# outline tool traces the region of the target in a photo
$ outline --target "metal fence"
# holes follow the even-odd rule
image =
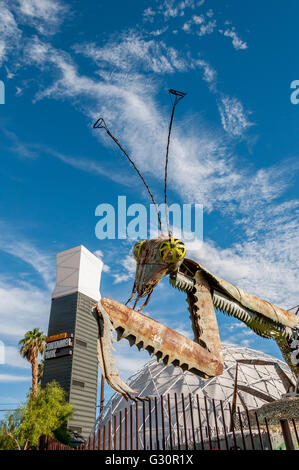
[[[38,449],[41,450],[74,450],[74,448],[63,444],[57,440],[49,436],[44,435],[40,437],[39,442]]]
[[[186,395],[167,395],[134,402],[110,415],[104,416],[97,429],[84,444],[79,445],[76,450],[206,450],[268,450],[299,449],[299,438],[295,419],[288,420],[282,419],[274,420],[260,417],[258,412],[254,410],[248,410],[245,405],[242,410],[236,404],[207,398],[192,394]]]

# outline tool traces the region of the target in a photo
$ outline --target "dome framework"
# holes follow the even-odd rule
[[[114,440],[118,432],[119,446],[125,448],[129,445],[126,441],[128,432],[131,442],[137,442],[136,448],[162,448],[162,442],[164,447],[185,448],[186,443],[209,441],[224,437],[232,442],[232,416],[246,414],[246,410],[256,409],[267,403],[280,399],[282,394],[286,393],[288,385],[294,382],[294,377],[287,365],[282,361],[270,355],[245,347],[223,344],[224,366],[223,374],[206,380],[180,368],[159,363],[155,359],[148,362],[128,379],[129,386],[138,391],[138,396],[150,398],[145,402],[128,402],[120,395],[114,393],[98,419],[94,430],[98,433],[109,425]]]

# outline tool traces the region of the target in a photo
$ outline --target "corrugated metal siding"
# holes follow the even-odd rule
[[[75,412],[69,423],[70,427],[79,426],[82,428],[82,435],[87,438],[95,422],[96,414],[97,389],[98,375],[97,350],[98,325],[92,314],[92,309],[96,301],[78,292],[77,305],[77,309],[75,329],[75,338],[87,343],[86,347],[79,345],[75,342],[73,354],[72,381],[76,380],[85,384],[83,389],[73,385],[71,387],[70,400],[75,406]]]
[[[67,392],[69,401],[74,405],[74,412],[73,416],[69,422],[69,427],[73,429],[78,428],[82,429],[81,433],[84,438],[88,437],[90,431],[94,425],[96,416],[97,385],[98,379],[97,346],[97,342],[98,330],[97,323],[92,314],[92,308],[96,301],[80,293],[77,293],[59,298],[52,299],[51,311],[49,325],[48,336],[65,332],[74,334],[74,340],[73,355],[69,356],[45,361],[45,366],[42,384],[44,386],[51,380],[57,380]],[[73,384],[73,381],[84,382],[84,388]],[[86,342],[86,346],[76,343],[76,339]]]
[[[49,323],[48,336],[49,336],[65,332],[70,333],[74,333],[75,331],[76,314],[78,299],[78,293],[74,293],[63,297],[52,299],[51,311]]]
[[[59,298],[52,299],[52,300],[48,331],[48,336],[50,336],[66,332],[69,334],[75,334],[75,324],[78,299],[78,292],[70,295]],[[43,387],[49,382],[55,379],[64,389],[67,393],[69,397],[71,383],[72,363],[73,359],[72,356],[64,356],[64,357],[46,360],[44,370],[42,381],[42,385]]]

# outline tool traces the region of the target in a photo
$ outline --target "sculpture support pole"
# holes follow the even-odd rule
[[[101,377],[101,390],[100,407],[100,414],[102,413],[104,405],[104,389],[105,379],[103,375]]]

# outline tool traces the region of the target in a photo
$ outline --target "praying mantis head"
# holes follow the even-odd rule
[[[186,251],[185,245],[181,240],[170,237],[161,237],[159,238],[140,241],[135,244],[133,248],[133,255],[137,264],[134,284],[132,294],[129,300],[137,293],[135,304],[135,306],[139,298],[148,296],[145,305],[154,289],[160,281],[169,274],[177,272],[184,258]]]

